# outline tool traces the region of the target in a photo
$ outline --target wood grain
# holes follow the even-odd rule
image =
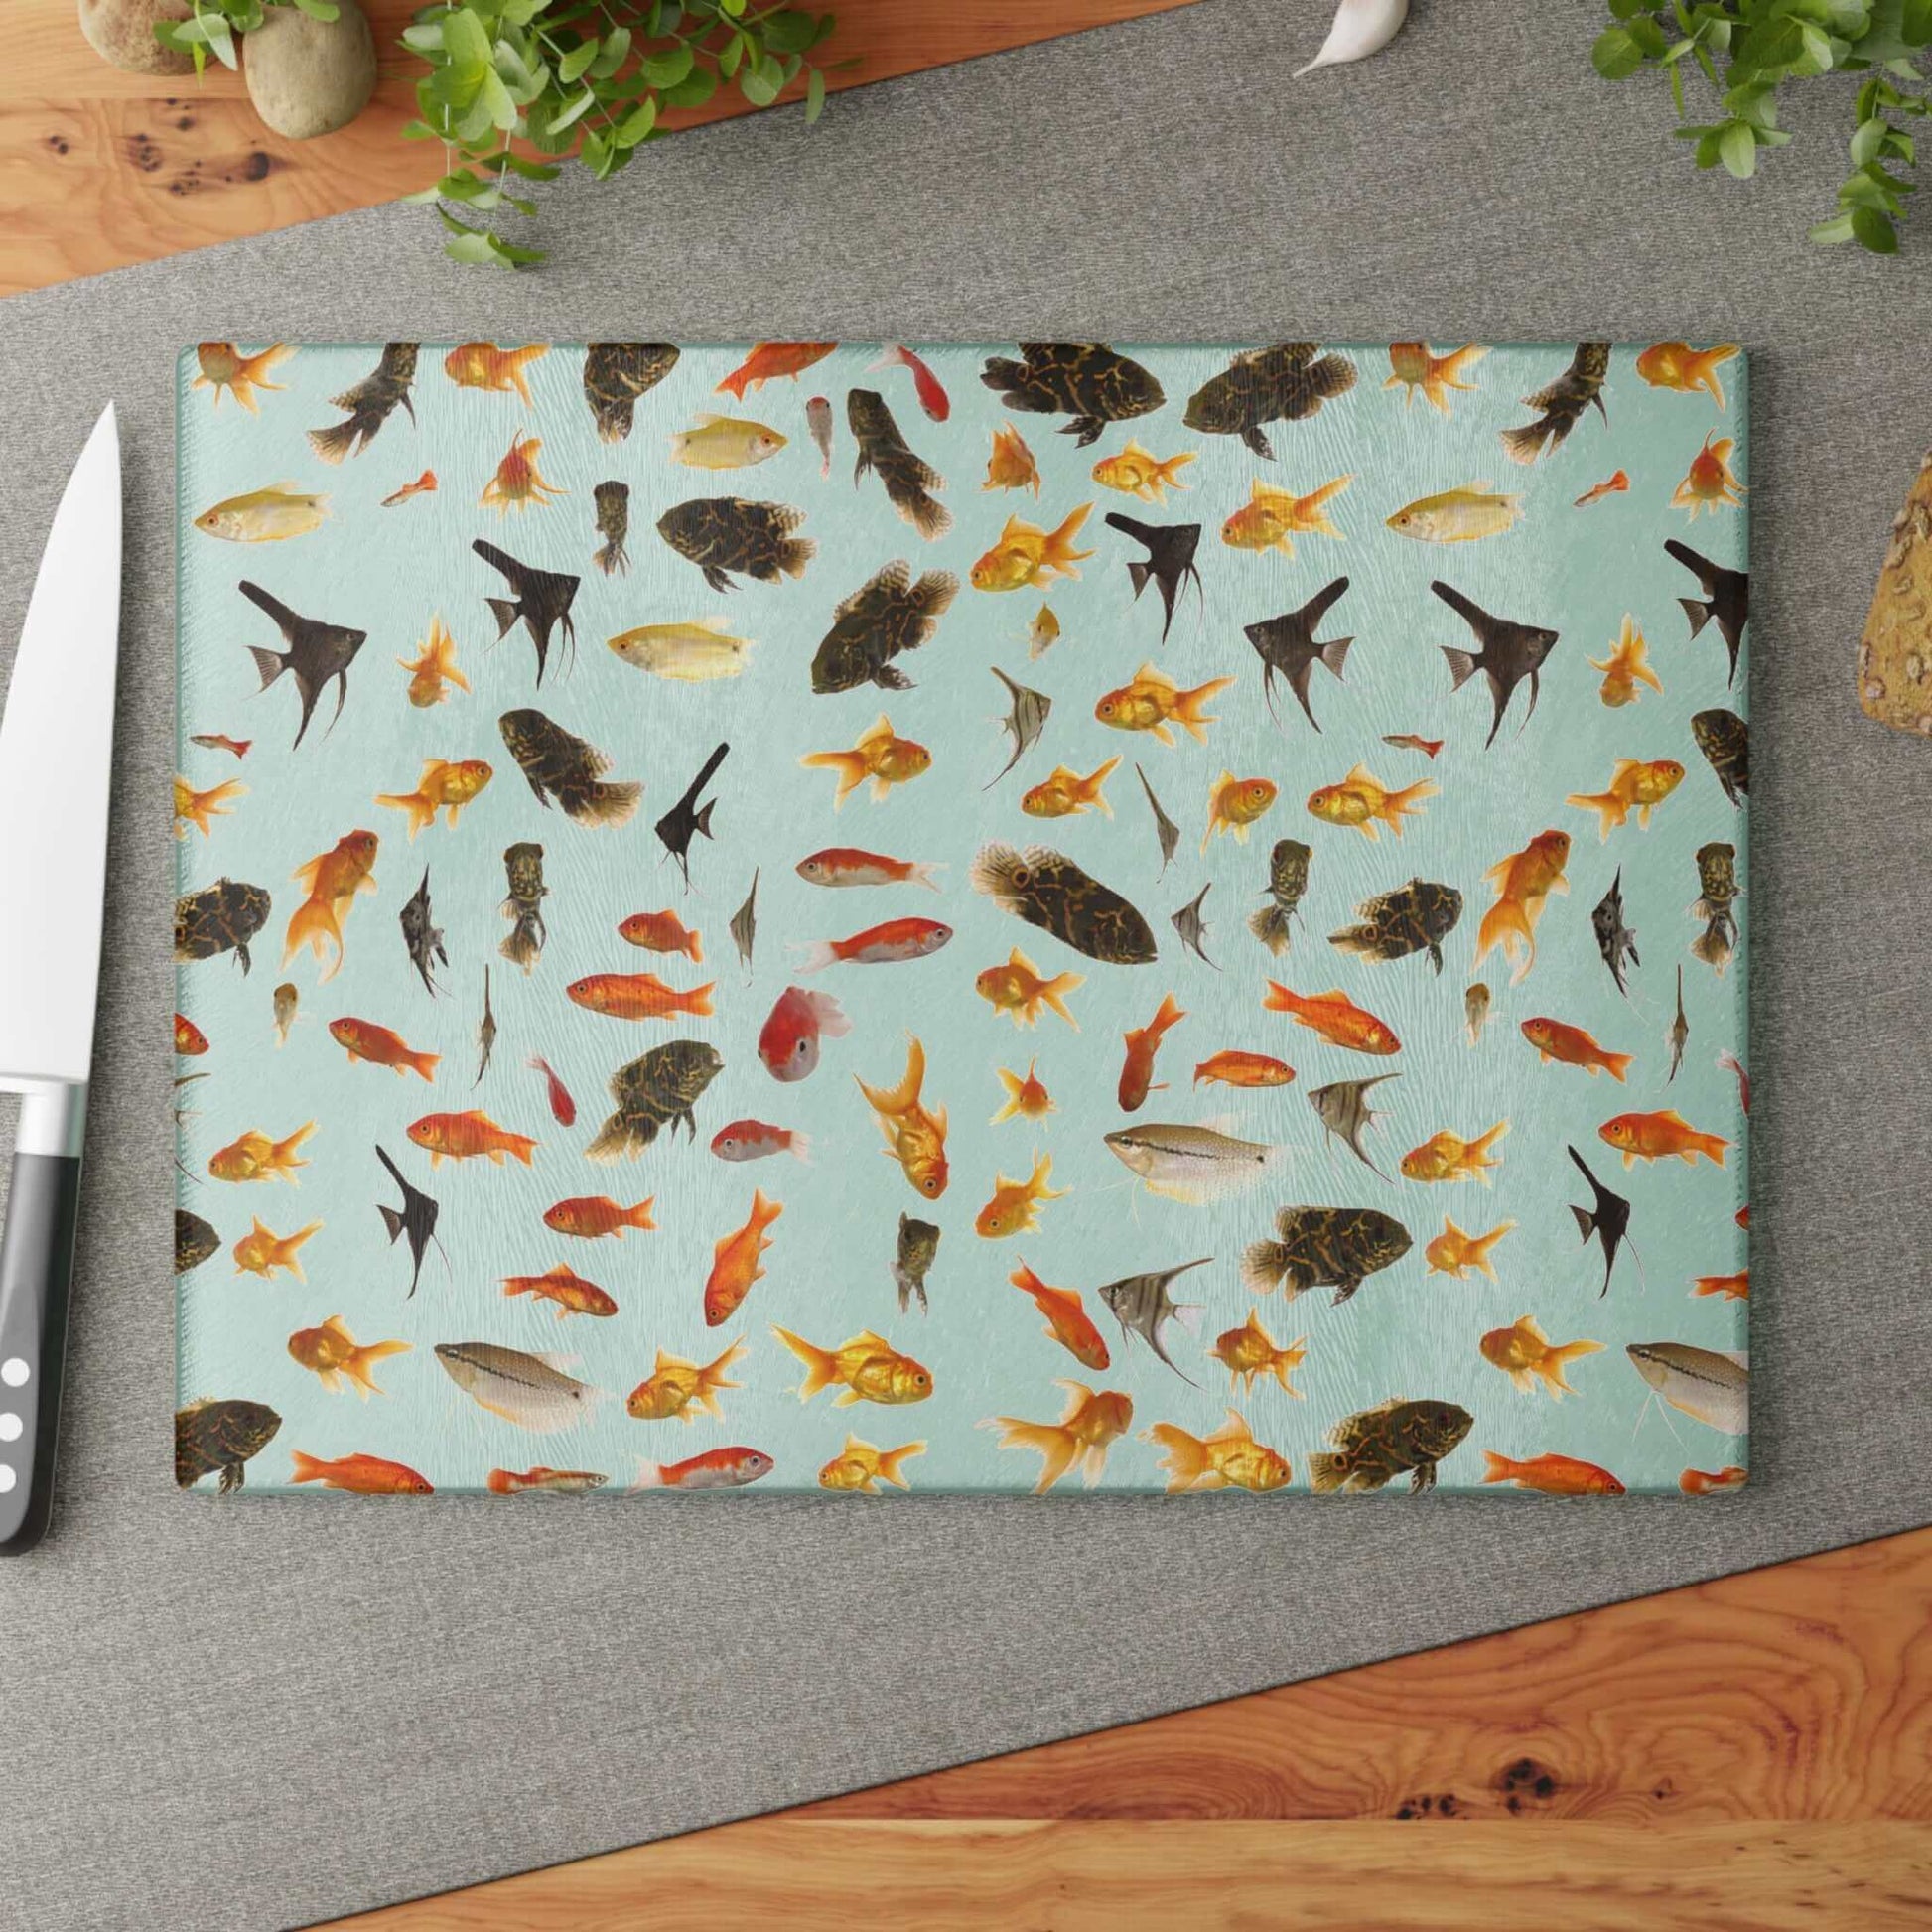
[[[441,172],[440,147],[401,142],[397,130],[414,113],[413,76],[421,68],[395,44],[416,0],[366,0],[385,75],[369,108],[347,129],[312,142],[289,142],[267,133],[251,111],[240,77],[214,67],[204,80],[123,74],[98,60],[78,33],[73,0],[6,0],[7,65],[0,82],[0,296],[390,200],[425,186]],[[858,59],[858,68],[827,75],[831,88],[847,88],[1171,8],[1186,0],[1062,0],[1032,6],[992,0],[826,0],[840,21],[828,60]],[[706,109],[668,116],[666,125],[683,126],[749,111],[735,93],[723,92]],[[595,192],[588,180],[564,178],[548,192]]]

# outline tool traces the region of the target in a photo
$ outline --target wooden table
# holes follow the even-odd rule
[[[1932,1927],[1932,1534],[1929,1530],[339,1922],[365,1932],[651,1932],[783,1925],[795,1932],[972,1928],[1378,1928],[1485,1932],[1783,1932],[1784,1927],[1873,1932]],[[395,139],[412,99],[393,42],[412,0],[372,0],[385,76],[374,104],[350,129],[313,144],[284,143],[260,129],[234,76],[163,81],[113,72],[94,59],[74,29],[72,0],[8,0],[9,69],[0,83],[0,294],[32,288],[385,200],[433,179],[437,157]],[[834,0],[852,85],[1159,10],[1178,0]]]

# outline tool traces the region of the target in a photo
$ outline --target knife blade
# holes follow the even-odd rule
[[[9,915],[0,925],[0,1090],[22,1095],[0,1259],[0,1555],[18,1554],[38,1544],[49,1522],[98,978],[119,630],[122,510],[118,430],[111,402],[95,424],[57,508],[16,654],[0,729],[0,898]]]

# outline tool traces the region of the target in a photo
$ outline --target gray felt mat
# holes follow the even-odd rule
[[[423,209],[372,210],[0,306],[8,469],[0,635],[14,637],[60,483],[104,394],[119,398],[130,469],[127,621],[103,1010],[56,1541],[0,1576],[0,1924],[25,1927],[288,1924],[492,1875],[1919,1524],[1932,1446],[1924,1181],[1932,902],[1924,889],[1932,748],[1864,722],[1851,687],[1854,642],[1893,513],[1932,430],[1925,340],[1932,235],[1893,263],[1808,247],[1803,227],[1828,207],[1851,94],[1795,115],[1798,139],[1750,185],[1693,173],[1659,88],[1613,90],[1587,69],[1597,8],[1493,0],[1424,4],[1397,49],[1361,69],[1288,81],[1325,26],[1326,0],[1232,0],[850,96],[812,131],[791,111],[663,143],[613,185],[554,196],[549,270],[520,281],[444,264]],[[718,1508],[220,1505],[173,1490],[167,919],[173,354],[196,338],[970,337],[1563,339],[1581,334],[1742,341],[1754,353],[1754,1487],[1740,1497],[1576,1509],[1506,1502],[922,1501],[871,1508],[743,1495]]]

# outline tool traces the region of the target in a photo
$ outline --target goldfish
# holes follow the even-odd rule
[[[821,1036],[841,1037],[850,1032],[850,1023],[833,996],[789,986],[775,1003],[759,1035],[758,1051],[768,1072],[779,1081],[792,1082],[806,1078],[818,1066]]]
[[[1567,1365],[1602,1350],[1602,1344],[1587,1339],[1554,1346],[1533,1316],[1526,1314],[1510,1326],[1487,1331],[1480,1339],[1479,1350],[1485,1360],[1507,1373],[1518,1391],[1532,1394],[1536,1381],[1541,1380],[1555,1400],[1577,1392],[1564,1376]]]
[[[1720,411],[1725,407],[1725,395],[1716,369],[1738,353],[1738,345],[1725,343],[1701,351],[1680,341],[1654,344],[1640,352],[1636,360],[1636,373],[1651,386],[1690,394],[1702,389],[1712,397]]]
[[[911,1487],[902,1472],[904,1463],[925,1451],[926,1445],[921,1441],[914,1441],[893,1449],[882,1449],[849,1434],[843,1449],[820,1469],[817,1480],[820,1487],[832,1491],[855,1491],[874,1495],[876,1482],[882,1481],[903,1490]]]
[[[987,476],[981,490],[1029,487],[1037,499],[1040,493],[1041,482],[1035,458],[1019,432],[1009,423],[993,433]]]
[[[252,745],[253,740],[243,741],[221,734],[194,734],[189,742],[207,749],[227,751],[238,759],[245,758]]]
[[[932,1113],[922,1105],[921,1094],[925,1071],[925,1055],[921,1040],[909,1035],[906,1071],[897,1088],[874,1088],[855,1078],[885,1137],[887,1157],[897,1160],[911,1186],[927,1199],[938,1199],[945,1191],[949,1174],[945,1151],[947,1112],[943,1107]]]
[[[996,1174],[994,1191],[975,1219],[976,1232],[985,1239],[1002,1239],[1023,1231],[1037,1231],[1036,1208],[1048,1201],[1063,1197],[1070,1190],[1049,1187],[1052,1163],[1050,1155],[1042,1156],[1035,1153],[1031,1173],[1025,1180],[1011,1180],[1003,1174]]]
[[[711,1017],[714,1011],[711,998],[716,982],[683,991],[672,988],[652,974],[600,973],[583,977],[565,987],[566,996],[573,1004],[608,1017],[636,1021],[652,1018],[666,1019],[680,1015]]]
[[[195,527],[205,534],[227,541],[245,543],[282,541],[313,532],[329,519],[328,496],[302,491],[296,483],[283,482],[222,500],[195,518]]]
[[[314,1481],[339,1490],[369,1495],[432,1494],[432,1485],[425,1477],[401,1463],[361,1452],[329,1460],[318,1459],[299,1450],[292,1450],[293,1482],[300,1483]]]
[[[1167,460],[1158,459],[1131,438],[1122,452],[1101,459],[1094,464],[1091,474],[1094,483],[1151,503],[1164,502],[1167,488],[1186,489],[1178,472],[1196,459],[1194,452],[1184,452]]]
[[[1086,983],[1083,975],[1068,971],[1044,980],[1031,959],[1016,945],[1007,963],[986,969],[976,976],[975,990],[992,1005],[996,1013],[1006,1013],[1017,1026],[1035,1026],[1044,1007],[1056,1014],[1077,1032],[1079,1027],[1065,1004],[1065,996]]]
[[[1575,500],[1575,507],[1588,507],[1609,495],[1628,491],[1630,484],[1626,471],[1618,469],[1611,477],[1593,485]]]
[[[236,1242],[232,1251],[237,1274],[248,1273],[270,1279],[278,1268],[284,1269],[300,1281],[306,1280],[296,1252],[324,1225],[319,1220],[286,1237],[276,1235],[255,1217],[250,1231]]]
[[[925,957],[948,944],[953,930],[944,923],[921,917],[901,917],[874,926],[842,939],[810,942],[803,947],[798,968],[801,975],[819,971],[835,963],[866,964],[900,963]]]
[[[1447,491],[1424,496],[1398,509],[1386,519],[1386,528],[1419,541],[1441,544],[1472,542],[1509,532],[1522,514],[1522,496],[1496,493],[1491,483],[1484,479]]]
[[[1746,1270],[1728,1275],[1701,1276],[1694,1279],[1693,1295],[1699,1297],[1721,1296],[1728,1300],[1749,1300],[1749,1274]]]
[[[536,460],[543,443],[519,431],[479,499],[484,506],[494,506],[501,515],[513,507],[520,512],[532,504],[543,505],[553,497],[569,493],[545,482],[538,470]]]
[[[1717,1472],[1709,1472],[1689,1467],[1680,1474],[1679,1486],[1682,1493],[1695,1496],[1743,1486],[1747,1480],[1747,1469],[1738,1465],[1728,1465]]]
[[[1288,1084],[1296,1078],[1295,1069],[1279,1058],[1261,1053],[1236,1049],[1222,1049],[1194,1067],[1193,1082],[1196,1086],[1204,1081],[1243,1088],[1269,1087]]]
[[[1161,1423],[1144,1432],[1142,1440],[1156,1444],[1167,1451],[1159,1466],[1169,1474],[1168,1493],[1234,1487],[1263,1494],[1284,1487],[1293,1478],[1289,1458],[1256,1441],[1247,1422],[1231,1408],[1224,1426],[1207,1437],[1196,1438],[1174,1424]]]
[[[1250,500],[1227,517],[1222,526],[1222,540],[1227,546],[1258,552],[1278,550],[1285,559],[1294,557],[1293,534],[1322,534],[1340,539],[1344,534],[1328,519],[1324,506],[1345,490],[1354,479],[1346,474],[1303,496],[1255,478],[1252,483]]]
[[[566,1198],[555,1203],[543,1213],[544,1224],[554,1232],[582,1238],[597,1238],[607,1234],[621,1238],[627,1229],[654,1230],[655,1224],[651,1216],[654,1196],[625,1207],[608,1196]]]
[[[1493,1148],[1509,1131],[1510,1123],[1501,1120],[1480,1136],[1466,1141],[1448,1129],[1441,1130],[1403,1157],[1399,1168],[1406,1178],[1423,1182],[1447,1182],[1474,1177],[1488,1186],[1488,1173],[1502,1164],[1487,1157]]]
[[[1278,788],[1274,782],[1262,777],[1239,779],[1226,769],[1210,788],[1206,825],[1200,849],[1204,856],[1212,837],[1223,831],[1231,832],[1237,843],[1246,843],[1250,826],[1272,808],[1278,796]]]
[[[209,1051],[209,1042],[205,1034],[191,1021],[178,1012],[174,1015],[173,1035],[174,1050],[178,1055],[199,1056]]]
[[[232,393],[238,405],[252,414],[259,414],[255,392],[281,392],[287,386],[266,380],[270,372],[295,353],[293,346],[277,342],[252,356],[243,357],[233,342],[206,342],[197,345],[199,372],[191,386],[196,389],[207,387],[213,391],[213,406],[218,410],[223,388]]]
[[[1517,985],[1533,968],[1536,956],[1535,929],[1551,893],[1568,894],[1569,886],[1564,874],[1572,843],[1567,833],[1547,829],[1533,837],[1526,847],[1490,868],[1483,877],[1496,891],[1496,900],[1479,922],[1476,964],[1491,950],[1500,947],[1507,960],[1515,961],[1520,947],[1525,953],[1510,982]]]
[[[1037,659],[1059,638],[1061,631],[1059,621],[1047,606],[1043,605],[1028,629],[1029,658]]]
[[[885,1339],[867,1329],[835,1349],[821,1349],[776,1324],[771,1330],[807,1368],[798,1394],[802,1403],[828,1387],[840,1386],[844,1392],[835,1399],[834,1407],[848,1407],[864,1400],[893,1407],[926,1400],[932,1392],[933,1380],[930,1371],[910,1357],[895,1351]]]
[[[869,366],[870,372],[893,367],[903,367],[911,374],[916,397],[923,412],[931,422],[942,423],[948,419],[950,411],[949,399],[943,386],[925,361],[906,345],[887,343],[880,357]]]
[[[717,384],[717,393],[729,393],[742,403],[748,390],[756,390],[767,381],[789,376],[795,380],[802,371],[825,358],[838,346],[836,343],[802,343],[759,342],[754,345],[743,363]]]
[[[1424,1253],[1429,1273],[1445,1273],[1459,1281],[1472,1267],[1493,1281],[1497,1278],[1489,1257],[1493,1249],[1517,1224],[1507,1220],[1481,1236],[1467,1233],[1446,1216],[1443,1231],[1428,1243]]]
[[[1045,1334],[1063,1347],[1092,1372],[1104,1372],[1111,1360],[1104,1337],[1086,1312],[1078,1291],[1046,1285],[1032,1268],[1023,1263],[1009,1277],[1010,1284],[1029,1296],[1046,1320]]]
[[[774,429],[756,421],[712,413],[699,413],[694,428],[670,435],[670,462],[688,467],[719,471],[753,467],[769,459],[787,446],[788,439]]]
[[[526,1295],[554,1302],[557,1306],[557,1319],[562,1320],[574,1312],[605,1317],[618,1313],[618,1304],[608,1292],[560,1263],[539,1275],[502,1278],[503,1296],[510,1298]]]
[[[377,794],[376,804],[400,809],[408,815],[408,836],[412,844],[417,833],[433,824],[439,807],[447,810],[447,825],[455,827],[461,808],[475,800],[489,783],[493,775],[492,767],[483,759],[447,760],[433,757],[424,760],[416,789],[409,794]]]
[[[438,486],[438,481],[433,470],[426,468],[416,480],[403,485],[380,501],[382,507],[396,506],[416,495],[435,491]]]
[[[295,1158],[295,1153],[315,1131],[315,1123],[310,1120],[280,1142],[258,1129],[250,1129],[209,1157],[207,1171],[214,1178],[235,1183],[284,1179],[296,1185],[294,1170],[311,1165]]]
[[[888,716],[883,713],[875,725],[862,734],[851,750],[811,753],[800,759],[801,766],[831,769],[838,774],[835,808],[841,808],[847,796],[870,777],[873,785],[872,798],[875,803],[885,800],[894,785],[907,783],[930,769],[931,756],[926,747],[895,735]]]
[[[1387,823],[1397,837],[1402,835],[1406,816],[1420,814],[1420,800],[1439,795],[1439,787],[1427,778],[1396,791],[1389,791],[1359,762],[1342,781],[1315,789],[1308,798],[1307,810],[1318,819],[1337,826],[1358,828],[1371,842],[1378,840],[1377,820]]]
[[[296,1019],[299,1002],[299,992],[291,982],[285,982],[275,988],[272,995],[272,1013],[278,1048],[286,1045],[290,1031]]]
[[[1388,350],[1392,372],[1383,389],[1405,387],[1405,408],[1412,406],[1418,389],[1430,405],[1448,417],[1451,412],[1449,391],[1474,392],[1476,385],[1459,379],[1488,353],[1486,346],[1471,344],[1439,357],[1425,342],[1391,343]]]
[[[1585,1030],[1554,1019],[1538,1016],[1525,1021],[1521,1026],[1523,1036],[1538,1050],[1543,1063],[1555,1061],[1585,1069],[1593,1077],[1598,1070],[1605,1070],[1621,1084],[1634,1055],[1606,1050]]]
[[[796,864],[794,871],[809,883],[828,889],[845,889],[899,884],[914,885],[936,892],[940,889],[932,874],[938,869],[933,863],[902,860],[855,848],[835,847],[818,850]]]
[[[769,1200],[756,1188],[749,1216],[744,1225],[714,1243],[714,1259],[703,1292],[703,1311],[707,1326],[719,1326],[737,1311],[755,1283],[765,1275],[760,1259],[772,1244],[768,1229],[783,1212],[782,1203]]]
[[[1023,812],[1035,817],[1053,818],[1081,814],[1091,808],[1110,819],[1113,815],[1103,789],[1105,781],[1123,760],[1117,756],[1109,759],[1084,777],[1064,764],[1059,765],[1042,781],[1026,791],[1021,802]]]
[[[414,659],[396,658],[396,663],[411,674],[408,689],[409,702],[416,708],[428,708],[445,701],[449,694],[445,687],[452,685],[468,693],[471,688],[468,680],[456,667],[456,642],[438,615],[431,620],[427,638]]]
[[[1205,743],[1205,727],[1219,721],[1205,712],[1205,704],[1220,691],[1236,683],[1232,677],[1214,679],[1185,691],[1150,663],[1144,663],[1132,682],[1104,695],[1095,705],[1094,715],[1099,722],[1120,730],[1149,732],[1165,746],[1175,743],[1169,725],[1179,724],[1198,743]]]
[[[684,954],[694,964],[703,964],[702,936],[696,931],[686,928],[673,911],[666,909],[658,912],[639,912],[627,916],[617,927],[619,935],[631,945],[656,952]]]
[[[680,1488],[696,1490],[746,1486],[759,1480],[775,1466],[773,1458],[764,1452],[745,1446],[718,1447],[673,1464],[654,1464],[640,1457],[639,1472],[628,1493],[637,1493],[656,1488]]]
[[[441,1055],[409,1048],[396,1033],[375,1023],[352,1017],[343,1017],[331,1022],[329,1028],[331,1035],[346,1051],[351,1061],[358,1059],[390,1068],[400,1077],[407,1071],[414,1071],[427,1082],[432,1082]]]
[[[1306,1359],[1305,1336],[1285,1347],[1277,1346],[1260,1319],[1258,1310],[1252,1309],[1244,1325],[1223,1332],[1207,1352],[1228,1367],[1232,1384],[1239,1383],[1250,1393],[1256,1379],[1272,1375],[1285,1393],[1302,1400],[1303,1394],[1290,1381],[1291,1372]]]
[[[206,837],[210,834],[209,817],[229,815],[230,801],[246,794],[248,788],[238,780],[228,780],[207,790],[197,791],[178,774],[174,780],[174,831],[177,839],[185,837],[187,825],[194,824]]]
[[[560,1126],[569,1127],[575,1124],[577,1112],[576,1104],[560,1077],[544,1057],[532,1055],[526,1062],[528,1067],[543,1076],[546,1088],[546,1096],[554,1118]]]
[[[1592,668],[1604,673],[1598,696],[1605,707],[1618,708],[1632,703],[1637,697],[1636,684],[1641,683],[1661,693],[1664,688],[1648,661],[1646,639],[1627,612],[1623,617],[1619,638],[1604,660],[1587,660]]]
[[[1607,790],[1596,794],[1568,794],[1565,802],[1599,813],[1600,840],[1606,842],[1610,831],[1623,825],[1634,808],[1640,829],[1648,827],[1652,811],[1675,791],[1685,775],[1685,766],[1673,759],[1642,760],[1617,759]]]
[[[1010,592],[1030,587],[1042,588],[1060,579],[1079,577],[1073,565],[1095,554],[1071,547],[1093,504],[1078,505],[1051,533],[1011,515],[995,544],[971,567],[970,580],[975,589],[988,592]]]
[[[732,1121],[712,1138],[709,1149],[717,1158],[735,1163],[767,1158],[788,1152],[802,1164],[811,1162],[811,1140],[806,1134],[751,1118]]]
[[[1750,1225],[1750,1212],[1748,1203],[1738,1209],[1734,1217],[1735,1225],[1747,1231]]]
[[[1271,979],[1263,999],[1263,1010],[1288,1013],[1301,1025],[1311,1030],[1332,1044],[1360,1052],[1385,1056],[1400,1051],[1400,1042],[1393,1030],[1375,1016],[1357,1006],[1338,988],[1317,996],[1300,996]]]
[[[530,1491],[569,1494],[589,1493],[603,1487],[609,1478],[601,1472],[557,1469],[537,1464],[523,1473],[492,1467],[485,1479],[485,1487],[490,1493],[507,1495]]]
[[[452,349],[444,360],[445,373],[459,386],[493,392],[515,391],[527,406],[532,400],[524,373],[526,367],[547,353],[547,345],[532,345],[510,349],[500,348],[490,342],[468,342]]]
[[[433,1170],[446,1158],[459,1160],[483,1156],[500,1168],[505,1153],[529,1167],[531,1154],[541,1143],[500,1127],[481,1110],[431,1114],[418,1119],[405,1130],[411,1142],[429,1152]]]
[[[1626,1170],[1639,1158],[1649,1161],[1677,1157],[1694,1167],[1699,1153],[1719,1167],[1725,1166],[1725,1151],[1730,1143],[1718,1135],[1697,1131],[1673,1109],[1644,1113],[1625,1113],[1601,1124],[1598,1138],[1621,1152]]]
[[[1594,1464],[1562,1454],[1548,1453],[1526,1460],[1516,1460],[1485,1449],[1483,1483],[1508,1483],[1520,1489],[1553,1495],[1588,1495],[1615,1496],[1625,1494],[1624,1485],[1610,1472]]]
[[[1030,1450],[1041,1456],[1042,1466],[1034,1493],[1047,1493],[1077,1463],[1081,1465],[1085,1487],[1093,1488],[1103,1476],[1109,1447],[1132,1427],[1133,1403],[1127,1393],[1093,1390],[1075,1381],[1064,1380],[1055,1384],[1069,1392],[1061,1420],[1055,1424],[1034,1423],[1010,1417],[990,1418],[980,1426],[1000,1429],[999,1448]]]
[[[1118,1102],[1123,1112],[1137,1111],[1154,1088],[1151,1084],[1156,1055],[1166,1035],[1185,1015],[1171,990],[1164,998],[1154,1017],[1146,1026],[1132,1030],[1123,1036],[1125,1053],[1117,1091]]]
[[[369,1373],[374,1363],[412,1349],[410,1342],[392,1339],[359,1346],[341,1315],[331,1315],[318,1327],[297,1330],[288,1340],[288,1353],[299,1365],[315,1373],[325,1389],[333,1393],[346,1380],[364,1402],[372,1394],[384,1393]]]
[[[1017,1117],[1037,1119],[1056,1110],[1047,1090],[1035,1074],[1036,1061],[1031,1061],[1025,1079],[1003,1066],[995,1069],[1006,1096],[1005,1102],[988,1124],[995,1125]]]
[[[292,875],[306,889],[307,897],[291,916],[285,940],[284,964],[306,940],[316,958],[325,958],[327,941],[334,940],[337,957],[319,977],[326,981],[336,976],[345,955],[341,925],[358,894],[377,891],[371,870],[380,844],[375,834],[359,829],[345,834],[333,849],[308,861]]]
[[[1723,506],[1741,507],[1741,494],[1747,493],[1730,468],[1729,459],[1734,447],[1732,438],[1716,438],[1714,434],[1708,435],[1699,453],[1693,458],[1685,478],[1677,486],[1670,500],[1670,506],[1686,509],[1694,523],[1701,509],[1714,514]]]

